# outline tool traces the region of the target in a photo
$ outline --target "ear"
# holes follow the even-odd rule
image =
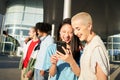
[[[88,26],[89,31],[93,30],[92,29],[92,24],[89,23]]]

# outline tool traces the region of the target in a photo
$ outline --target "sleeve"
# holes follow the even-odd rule
[[[47,49],[46,54],[44,59],[46,60],[44,60],[43,69],[46,71],[50,68],[51,64],[50,57],[54,54],[56,50],[54,46],[52,45],[50,45]]]
[[[107,51],[103,49],[103,48],[99,46],[100,47],[96,47],[93,52],[93,54],[91,58],[91,68],[94,73],[96,73],[96,68],[95,70],[96,64],[97,62],[98,64],[106,75],[109,75],[109,62],[108,58]]]

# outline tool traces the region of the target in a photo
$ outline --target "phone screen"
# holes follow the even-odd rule
[[[66,43],[64,42],[58,41],[56,42],[57,46],[57,50],[62,53],[65,54],[65,52],[62,48],[62,47],[66,48]]]

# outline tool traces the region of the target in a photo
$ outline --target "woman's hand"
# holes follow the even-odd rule
[[[80,68],[74,59],[72,54],[71,50],[63,48],[66,54],[65,55],[58,51],[57,52],[56,57],[57,55],[58,59],[60,59],[70,64],[70,66],[72,69],[72,70],[76,76],[79,76],[80,74]]]
[[[66,54],[60,53],[62,52],[57,51],[57,55],[56,53],[57,58],[62,60],[70,64],[74,59],[73,58],[71,50],[67,49],[66,49],[63,47],[62,47]]]
[[[56,73],[57,66],[56,66],[58,61],[58,57],[57,59],[56,54],[55,54],[51,56],[50,60],[52,64],[49,70],[49,72],[50,76],[54,76]]]
[[[58,60],[56,56],[56,54],[54,55],[52,55],[50,59],[51,63],[55,65],[56,65]]]

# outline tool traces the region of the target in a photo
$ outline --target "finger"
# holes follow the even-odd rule
[[[56,55],[52,55],[51,58],[56,59],[57,59]]]
[[[70,54],[70,49],[67,48],[66,50],[64,47],[62,47],[66,54],[66,55]]]
[[[58,51],[56,55],[57,58],[60,59],[61,59],[62,55],[63,57],[64,55]]]
[[[51,63],[56,62],[57,62],[57,59],[51,59]]]
[[[69,54],[72,54],[72,52],[73,51],[69,50]]]
[[[65,52],[66,53],[67,53],[67,49],[62,46],[62,48]]]
[[[60,55],[58,56],[64,56],[64,54],[58,51],[55,52],[57,53],[56,56]]]
[[[56,57],[54,56],[52,56],[51,59],[56,59]]]
[[[52,63],[55,62],[59,61],[57,60],[59,59],[55,56],[52,56],[50,60],[51,60]]]

